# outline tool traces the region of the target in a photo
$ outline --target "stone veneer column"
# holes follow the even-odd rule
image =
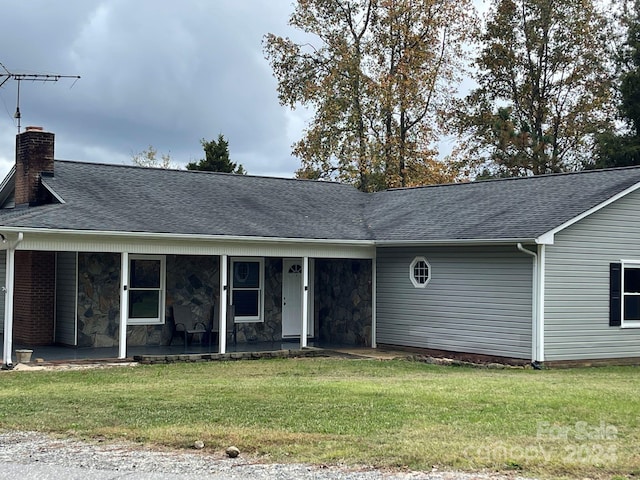
[[[315,304],[318,314],[318,336],[320,341],[332,344],[370,346],[372,338],[373,299],[372,290],[372,260],[361,260],[317,259],[316,263]]]

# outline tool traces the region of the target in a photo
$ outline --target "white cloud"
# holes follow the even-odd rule
[[[242,162],[250,173],[292,176],[299,162],[290,156],[290,147],[302,124],[298,112],[291,112],[278,104],[275,81],[262,54],[261,39],[267,32],[288,35],[287,21],[292,8],[289,0],[262,2],[239,0],[160,2],[156,0],[87,2],[83,0],[69,0],[63,5],[45,0],[6,3],[0,18],[0,42],[13,47],[3,52],[0,61],[13,71],[20,72],[76,74],[83,76],[71,89],[72,81],[61,81],[56,84],[22,83],[21,106],[23,125],[40,125],[56,134],[56,158],[116,163],[129,162],[132,154],[153,145],[159,152],[170,152],[175,161],[183,164],[203,156],[199,140],[216,138],[222,132],[229,141],[233,160]],[[9,106],[5,109],[0,103],[0,159],[14,158],[14,130],[12,117],[15,104],[15,82],[10,81],[0,91],[0,99]]]

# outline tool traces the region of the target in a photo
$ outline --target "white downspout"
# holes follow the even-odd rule
[[[538,348],[537,355],[537,361],[542,363],[545,359],[544,337],[545,327],[545,287],[546,265],[546,244],[538,244],[538,304],[537,308],[538,320],[538,335],[537,344]]]
[[[15,251],[17,246],[23,239],[23,233],[19,232],[16,240],[7,244],[6,251],[6,269],[5,286],[3,292],[5,296],[4,327],[3,358],[3,368],[8,369],[13,369],[12,357],[11,353],[13,348],[12,340],[13,334],[13,313],[14,297],[13,293],[15,282]],[[2,235],[3,241],[7,239]]]
[[[532,362],[543,361],[539,356],[540,325],[538,312],[539,300],[539,284],[538,280],[539,260],[538,254],[523,247],[522,243],[518,243],[517,246],[518,250],[533,257],[532,280],[532,335],[531,356]]]

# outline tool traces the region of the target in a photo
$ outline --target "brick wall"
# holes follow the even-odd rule
[[[16,136],[16,163],[15,186],[15,205],[42,203],[45,199],[45,194],[40,187],[40,176],[42,172],[53,173],[54,165],[54,134],[35,127],[28,127],[26,131]]]
[[[14,315],[14,342],[27,347],[39,345],[48,345],[53,343],[54,335],[55,279],[55,252],[27,251],[16,251],[15,256]]]

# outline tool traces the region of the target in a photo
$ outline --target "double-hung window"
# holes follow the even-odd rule
[[[236,322],[262,322],[264,319],[264,258],[231,258],[231,273],[232,303],[234,305]]]
[[[612,263],[610,267],[610,326],[635,327],[640,327],[640,261],[623,261],[620,263]]]
[[[166,267],[165,267],[165,256],[144,255],[129,255],[129,276],[128,289],[129,301],[128,324],[164,324],[164,308]]]

